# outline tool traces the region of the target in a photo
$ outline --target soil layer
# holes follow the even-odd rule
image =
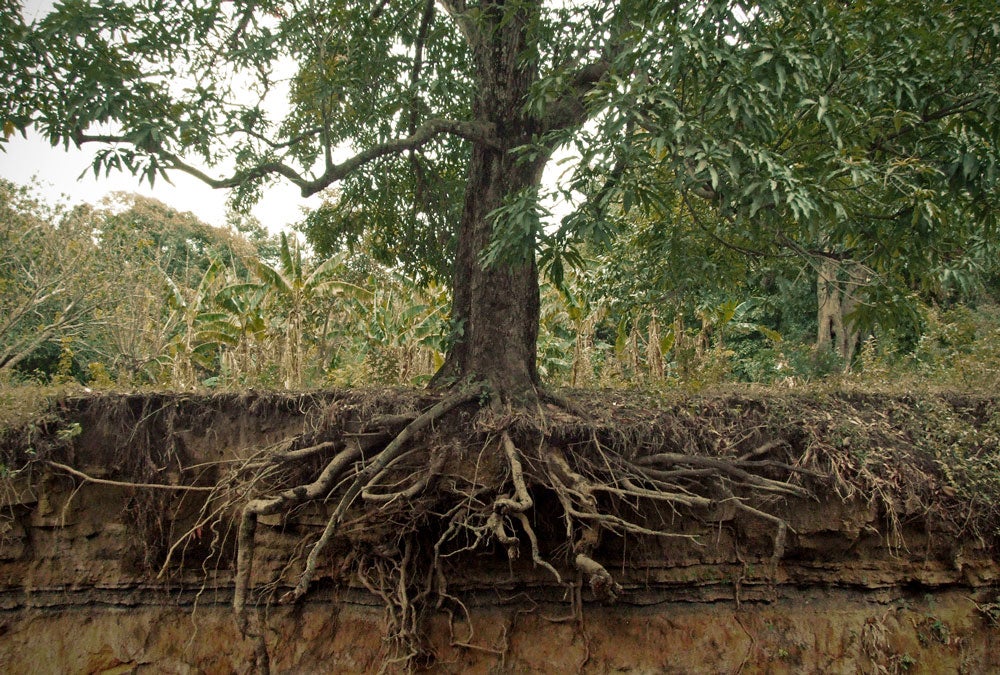
[[[1000,573],[988,470],[996,464],[1000,421],[992,399],[948,396],[915,400],[854,394],[816,394],[761,398],[745,395],[654,402],[610,394],[573,396],[572,413],[551,404],[545,411],[547,438],[569,450],[591,436],[650,452],[698,453],[706,457],[755,457],[802,469],[791,478],[809,497],[768,494],[753,501],[771,520],[718,503],[696,518],[681,510],[636,502],[629,522],[670,524],[671,537],[605,533],[587,554],[612,576],[619,590],[608,595],[571,564],[558,499],[542,490],[531,492],[540,559],[553,562],[551,570],[495,541],[461,551],[434,566],[444,579],[422,611],[419,658],[398,656],[387,626],[399,621],[398,598],[347,563],[364,550],[368,560],[400,561],[401,555],[383,529],[333,542],[322,559],[310,591],[296,604],[277,604],[301,571],[304,557],[335,507],[321,500],[257,520],[248,609],[257,637],[241,632],[233,614],[239,514],[230,500],[211,520],[202,517],[232,465],[297,437],[315,446],[350,415],[414,415],[436,403],[436,398],[409,391],[200,397],[165,395],[87,397],[56,402],[28,428],[6,431],[3,460],[10,473],[0,495],[0,652],[7,673],[246,672],[259,665],[262,643],[272,672],[361,672],[422,667],[438,672],[871,672],[1000,672]],[[440,531],[409,533],[429,550]],[[779,543],[774,523],[788,526]]]

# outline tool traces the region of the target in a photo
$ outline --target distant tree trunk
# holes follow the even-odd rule
[[[646,361],[650,378],[656,381],[662,380],[665,374],[665,371],[661,346],[661,339],[656,311],[653,309],[648,331]]]
[[[859,341],[860,334],[848,317],[858,305],[857,293],[864,281],[863,272],[860,266],[849,261],[841,261],[825,257],[818,269],[817,293],[818,305],[818,320],[817,349],[830,348],[844,359],[845,369],[849,368]]]
[[[494,124],[496,141],[473,143],[462,217],[459,225],[454,277],[452,319],[455,329],[454,341],[432,384],[440,386],[468,377],[484,381],[505,398],[534,397],[539,382],[536,363],[536,353],[540,304],[538,273],[533,250],[523,251],[523,261],[512,264],[503,261],[486,268],[481,262],[481,254],[493,238],[495,224],[487,215],[505,203],[505,198],[526,189],[537,188],[547,156],[529,162],[519,158],[510,150],[530,142],[539,125],[523,111],[525,99],[537,74],[535,65],[523,56],[528,52],[527,37],[531,11],[528,3],[518,12],[485,2],[482,34],[488,37],[473,51],[479,90],[473,111],[475,120]]]

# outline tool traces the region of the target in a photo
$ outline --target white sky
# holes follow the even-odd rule
[[[206,223],[220,227],[225,225],[227,191],[212,189],[194,178],[178,172],[169,173],[171,184],[158,179],[153,187],[128,173],[114,173],[96,178],[90,168],[94,153],[99,149],[96,145],[65,151],[61,146],[53,149],[45,139],[30,133],[27,139],[15,134],[5,146],[6,152],[0,152],[0,176],[18,184],[28,184],[37,178],[41,194],[52,202],[66,195],[71,203],[86,202],[96,204],[108,193],[119,191],[133,192],[155,198],[181,211],[190,211]],[[303,199],[296,188],[286,183],[278,183],[265,190],[262,201],[251,211],[269,231],[277,232],[302,219],[302,207],[318,207],[321,198]],[[51,8],[55,0],[22,0],[22,11],[27,21],[43,17]]]
[[[228,191],[213,189],[184,173],[176,172],[169,173],[170,183],[157,179],[154,187],[127,172],[95,177],[90,167],[94,154],[99,148],[97,144],[85,145],[82,149],[53,147],[43,138],[30,132],[26,139],[17,134],[9,140],[0,156],[0,176],[19,184],[35,183],[43,196],[52,201],[65,197],[72,203],[86,202],[96,204],[109,193],[119,191],[132,192],[155,198],[180,211],[189,211],[208,224],[220,227],[225,226],[227,209],[226,203]],[[317,196],[304,200],[297,188],[286,182],[279,182],[265,189],[261,200],[251,211],[268,230],[274,233],[284,230],[302,219],[303,209],[318,207],[322,198]],[[51,9],[54,0],[22,0],[23,14],[29,22],[40,17]],[[543,183],[551,185],[566,168],[553,160],[547,168]],[[569,210],[569,205],[550,201],[546,205],[554,212],[556,221]],[[565,151],[556,154],[564,157]]]
[[[28,184],[37,176],[41,194],[53,202],[65,194],[72,203],[85,202],[96,204],[108,193],[118,191],[133,192],[153,197],[181,211],[190,211],[206,223],[220,227],[225,225],[227,191],[213,189],[193,178],[178,172],[169,174],[172,185],[158,179],[153,187],[128,173],[113,173],[96,179],[90,166],[96,147],[65,151],[61,147],[52,148],[45,139],[29,133],[27,140],[17,135],[6,144],[6,153],[0,153],[0,176],[20,184]],[[251,211],[269,231],[277,232],[300,220],[303,207],[320,205],[318,196],[306,201],[294,186],[279,183],[265,190],[263,200]]]

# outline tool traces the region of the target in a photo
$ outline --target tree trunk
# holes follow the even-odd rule
[[[469,378],[486,382],[504,398],[533,398],[538,384],[536,353],[540,303],[538,273],[533,250],[524,251],[519,263],[500,262],[486,267],[480,257],[494,236],[494,228],[503,228],[505,224],[488,216],[512,195],[538,186],[547,156],[527,162],[510,151],[531,141],[539,126],[524,110],[525,100],[538,69],[526,56],[530,9],[527,2],[514,9],[485,2],[481,34],[488,37],[473,51],[479,90],[473,111],[475,120],[492,124],[496,130],[494,142],[477,142],[473,145],[462,217],[459,226],[454,278],[452,316],[455,336],[444,364],[432,380],[432,386],[443,386]]]
[[[818,306],[818,324],[817,349],[828,348],[833,349],[844,361],[845,370],[849,369],[860,337],[859,333],[849,320],[845,319],[857,306],[857,293],[863,282],[863,273],[859,265],[828,258],[822,261],[818,270],[817,294]],[[846,269],[847,280],[841,280],[841,272]]]

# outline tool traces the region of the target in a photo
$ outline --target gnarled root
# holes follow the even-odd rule
[[[533,564],[549,571],[558,583],[562,584],[562,577],[553,565],[541,557],[537,536],[526,513],[533,507],[534,502],[528,490],[520,454],[509,433],[504,431],[501,436],[501,446],[507,459],[511,481],[514,493],[513,497],[505,495],[496,498],[493,504],[493,510],[487,522],[488,526],[493,532],[499,542],[507,547],[508,555],[512,560],[518,556],[520,541],[516,536],[508,535],[503,524],[505,517],[510,517],[517,521],[528,540]]]
[[[347,511],[362,491],[373,484],[378,475],[405,450],[406,443],[427,426],[453,409],[478,397],[480,392],[471,388],[446,398],[412,421],[379,453],[360,470],[331,515],[323,532],[311,550],[296,587],[281,598],[281,602],[295,602],[306,593],[316,572],[319,557],[341,523]]]
[[[242,508],[239,522],[236,582],[233,604],[240,630],[253,637],[246,615],[252,579],[255,532],[260,517],[280,514],[307,503],[333,503],[321,534],[312,544],[294,586],[280,597],[280,602],[295,602],[309,592],[324,552],[335,537],[345,537],[354,554],[350,569],[355,578],[386,603],[386,622],[397,654],[411,665],[425,650],[420,633],[427,611],[464,609],[461,599],[448,593],[449,561],[499,545],[511,561],[529,553],[533,566],[543,569],[561,585],[574,574],[579,581],[569,586],[577,612],[583,582],[600,602],[615,602],[625,591],[602,561],[601,537],[669,538],[700,543],[686,523],[715,524],[739,512],[775,525],[773,561],[781,559],[790,527],[783,519],[768,512],[759,497],[769,500],[807,498],[811,493],[796,481],[814,472],[764,457],[779,443],[729,458],[668,451],[661,445],[628,448],[626,453],[591,431],[568,440],[552,436],[546,419],[532,418],[523,411],[504,411],[497,401],[456,433],[453,420],[443,421],[457,407],[484,397],[480,389],[467,389],[443,399],[419,415],[393,417],[389,427],[402,428],[394,435],[368,427],[301,449],[289,444],[240,468],[243,474],[269,475],[267,482],[290,481],[290,464],[313,466],[313,480],[250,499]],[[426,432],[439,422],[454,435],[442,438]],[[539,504],[556,505],[554,513],[539,514]],[[266,482],[252,477],[245,493]],[[563,529],[552,546],[551,533]]]
[[[246,601],[252,570],[254,547],[254,538],[258,517],[265,515],[273,515],[304,501],[319,499],[327,494],[346,470],[351,462],[356,461],[361,455],[361,446],[356,442],[351,442],[347,447],[330,460],[317,479],[308,484],[285,490],[272,498],[260,498],[250,501],[243,509],[238,532],[237,566],[233,604],[239,629],[245,633],[247,628]]]
[[[574,565],[586,578],[595,597],[608,602],[615,602],[622,591],[622,587],[616,583],[605,567],[583,553],[578,553],[574,560]]]

